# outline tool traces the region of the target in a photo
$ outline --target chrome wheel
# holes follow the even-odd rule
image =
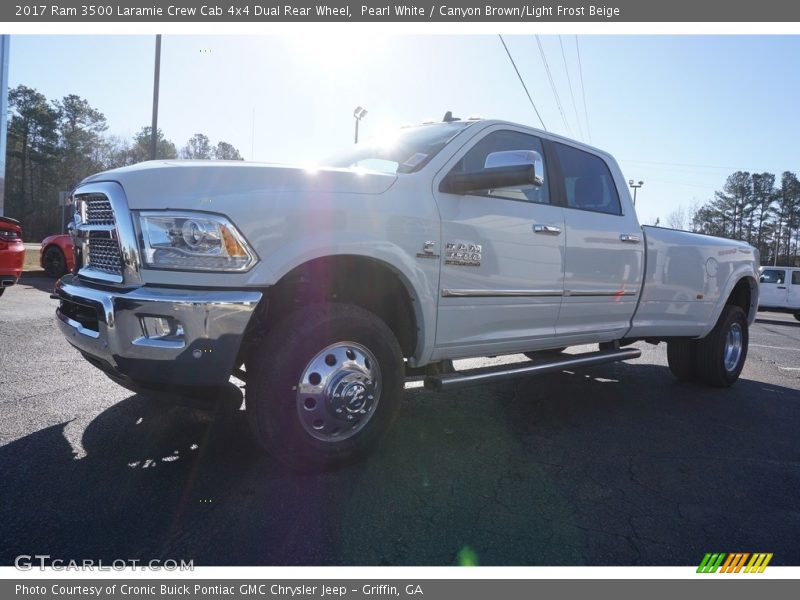
[[[740,323],[733,323],[728,331],[726,338],[724,352],[724,363],[725,369],[729,372],[733,372],[737,367],[742,355],[743,343],[743,331]]]
[[[360,344],[345,341],[330,345],[314,356],[302,372],[296,391],[297,412],[301,423],[307,433],[318,440],[330,442],[346,439],[358,433],[373,416],[380,397],[381,387],[381,376],[379,364],[372,352]]]

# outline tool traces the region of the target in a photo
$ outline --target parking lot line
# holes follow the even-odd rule
[[[783,347],[777,346],[766,345],[754,344],[750,344],[751,347],[756,347],[774,349],[794,351],[800,351],[800,348]]]

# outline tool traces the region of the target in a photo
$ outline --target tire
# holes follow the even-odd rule
[[[0,287],[0,297],[2,296],[5,291],[5,287]]]
[[[528,359],[534,360],[549,356],[552,356],[560,354],[566,350],[566,347],[562,347],[560,348],[556,348],[538,351],[525,352],[523,353]]]
[[[404,364],[401,349],[392,331],[374,314],[353,305],[330,303],[300,308],[275,326],[267,336],[262,348],[255,349],[247,362],[246,414],[258,441],[269,454],[295,470],[317,470],[335,467],[363,457],[372,449],[397,416],[404,388]]]
[[[800,313],[794,313],[794,318],[799,321],[800,321]]]
[[[683,382],[693,382],[698,380],[697,361],[697,340],[680,339],[667,342],[667,359],[670,370],[677,380]]]
[[[61,249],[56,246],[49,246],[45,251],[42,258],[42,262],[45,273],[50,277],[55,278],[59,278],[67,273],[66,259]]]
[[[727,387],[733,384],[738,378],[746,360],[749,338],[747,319],[743,310],[739,306],[726,305],[714,329],[704,338],[698,341],[697,350],[697,371],[700,381],[708,385],[716,387]]]

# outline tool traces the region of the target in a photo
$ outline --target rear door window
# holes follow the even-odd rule
[[[554,147],[561,167],[568,208],[592,211],[615,215],[622,215],[619,196],[610,171],[604,160],[598,156],[564,144],[555,143]]]
[[[793,271],[792,274],[792,284],[795,285],[800,285],[800,271]]]

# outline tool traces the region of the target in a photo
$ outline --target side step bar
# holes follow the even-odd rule
[[[641,350],[634,348],[627,349],[614,349],[561,357],[504,365],[474,369],[453,373],[428,376],[424,381],[424,387],[429,390],[440,392],[466,387],[471,385],[488,383],[555,372],[574,367],[584,367],[637,358],[641,355]]]

